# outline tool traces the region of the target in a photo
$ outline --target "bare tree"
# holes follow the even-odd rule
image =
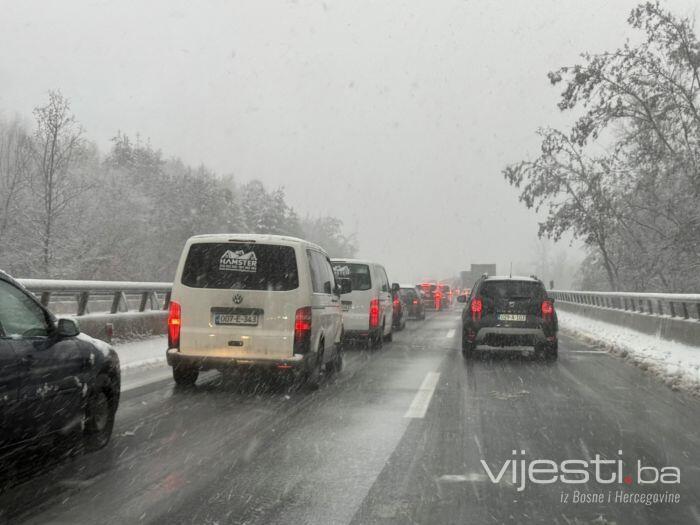
[[[69,102],[59,92],[50,91],[48,105],[37,107],[34,111],[37,127],[35,133],[34,148],[35,170],[35,189],[42,204],[42,212],[38,220],[41,248],[41,270],[45,276],[51,275],[55,228],[58,220],[72,201],[88,189],[86,185],[73,183],[71,176],[72,170],[79,164],[85,145],[82,129],[71,112]]]

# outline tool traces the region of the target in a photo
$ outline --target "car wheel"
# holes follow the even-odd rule
[[[424,320],[426,319],[426,315],[424,311],[423,311],[420,317],[420,320]]]
[[[342,344],[338,344],[336,347],[336,351],[333,360],[326,365],[327,370],[331,373],[338,373],[342,371],[343,365],[343,359]]]
[[[106,446],[110,439],[114,423],[115,415],[114,403],[113,400],[114,396],[110,386],[109,379],[102,377],[98,377],[97,384],[107,384],[99,388],[90,393],[86,403],[85,409],[83,433],[83,444],[86,451],[96,451]]]
[[[476,346],[473,342],[469,342],[463,332],[462,341],[462,354],[465,359],[471,359],[474,355]]]
[[[176,385],[185,387],[194,385],[199,375],[199,371],[195,366],[179,364],[172,367],[173,377]]]
[[[383,328],[377,335],[371,336],[370,337],[370,345],[371,349],[376,350],[378,350],[382,348],[384,339],[383,334]]]
[[[317,352],[316,357],[316,361],[313,366],[312,370],[308,371],[306,375],[305,382],[307,388],[311,390],[317,390],[320,386],[322,376],[323,358],[323,352]]]
[[[393,340],[393,328],[384,338],[386,342],[392,342]]]

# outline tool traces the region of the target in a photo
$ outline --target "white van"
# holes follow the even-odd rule
[[[347,339],[365,339],[368,345],[376,348],[381,347],[384,340],[392,341],[393,312],[392,289],[383,266],[370,261],[355,259],[330,259],[336,278],[350,278],[352,291],[341,299],[344,319],[344,334]]]
[[[190,385],[196,381],[200,370],[221,369],[238,366],[257,366],[283,370],[290,369],[299,373],[313,386],[317,385],[323,370],[339,371],[342,366],[341,339],[343,330],[340,295],[350,291],[350,279],[336,281],[326,252],[317,245],[295,238],[271,235],[239,234],[196,235],[188,240],[181,256],[172,290],[168,323],[169,345],[166,358],[177,384]]]

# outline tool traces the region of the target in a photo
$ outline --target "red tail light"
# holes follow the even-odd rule
[[[418,304],[418,300],[416,299],[414,299],[413,302],[413,304]]]
[[[297,310],[295,315],[294,334],[294,353],[305,353],[310,350],[312,319],[312,307],[302,307]]]
[[[399,306],[400,302],[398,298],[395,298],[393,301],[394,306]]]
[[[551,319],[553,316],[554,310],[552,301],[546,300],[542,302],[541,309],[542,313],[542,317],[546,319]]]
[[[379,323],[379,299],[373,299],[370,301],[369,318],[369,322],[370,328],[374,328],[378,327]]]
[[[470,308],[473,318],[481,318],[482,313],[483,309],[483,300],[479,297],[475,297],[471,302]]]
[[[169,312],[167,324],[168,326],[168,342],[169,348],[179,348],[180,344],[181,316],[181,305],[177,302],[171,300],[169,307]]]

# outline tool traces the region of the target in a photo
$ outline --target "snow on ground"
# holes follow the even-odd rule
[[[700,395],[700,346],[693,346],[666,340],[621,326],[559,310],[557,313],[561,329],[575,336],[596,344],[617,355],[631,361],[640,367],[656,375],[672,388],[688,390]]]
[[[120,367],[122,371],[151,365],[157,365],[165,362],[165,357],[167,345],[167,340],[166,336],[156,336],[134,341],[116,342],[113,345],[119,356],[120,362]]]

